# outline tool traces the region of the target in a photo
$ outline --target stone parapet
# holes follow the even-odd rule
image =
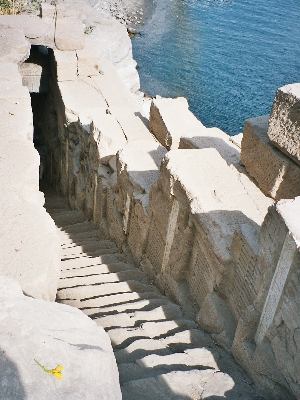
[[[268,132],[268,135],[272,143],[288,156],[300,165],[300,83],[293,84],[290,84],[278,89],[270,117]]]
[[[267,134],[269,116],[262,116],[264,117],[253,118],[246,121],[244,131],[241,150],[241,161],[250,176],[254,178],[258,186],[266,195],[278,200],[285,198],[294,198],[300,194],[300,167],[288,157],[273,146],[269,139]]]
[[[289,388],[292,393],[291,399],[300,395],[299,368],[299,346],[297,335],[300,324],[298,305],[299,301],[298,289],[299,285],[300,245],[300,197],[292,200],[282,200],[270,209],[262,227],[260,238],[260,246],[255,275],[256,279],[257,296],[252,307],[248,309],[246,314],[239,320],[237,332],[233,346],[233,354],[237,359],[249,372],[257,382],[262,383],[272,391],[281,393],[280,398],[290,398],[287,394],[280,391],[280,386]]]

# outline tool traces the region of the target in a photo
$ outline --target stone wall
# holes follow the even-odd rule
[[[67,196],[71,207],[83,210],[89,218],[96,222],[103,233],[113,238],[119,247],[129,252],[133,258],[150,276],[162,290],[171,296],[222,346],[232,353],[254,379],[266,391],[268,398],[287,399],[299,396],[299,381],[297,352],[298,346],[299,313],[296,308],[297,299],[299,259],[298,226],[289,214],[300,215],[298,200],[274,202],[285,198],[291,199],[299,194],[299,167],[294,161],[294,153],[290,156],[273,147],[271,134],[274,118],[281,118],[280,113],[273,113],[269,125],[266,118],[247,121],[242,141],[231,139],[217,128],[207,128],[191,114],[184,99],[153,99],[149,122],[141,118],[144,100],[136,94],[131,74],[120,73],[124,62],[112,57],[105,44],[98,53],[93,51],[103,32],[114,32],[116,26],[109,21],[79,17],[83,12],[74,11],[81,22],[92,21],[91,36],[85,35],[80,48],[54,46],[51,65],[52,83],[48,101],[46,120],[48,153],[46,170],[49,181]],[[122,55],[122,60],[127,60],[131,73],[134,62]],[[261,168],[257,168],[256,156],[261,162]],[[62,5],[57,12],[66,12]]]
[[[29,56],[30,45],[20,30],[0,27],[0,115],[0,141],[1,155],[0,159],[1,169],[0,177],[2,190],[0,201],[1,217],[0,250],[1,254],[0,274],[15,278],[19,281],[24,292],[32,297],[55,300],[59,274],[59,243],[54,223],[43,207],[44,201],[43,195],[39,190],[39,156],[33,145],[33,125],[29,90],[22,86],[22,80],[17,66]]]

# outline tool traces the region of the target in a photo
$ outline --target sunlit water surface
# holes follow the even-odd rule
[[[216,126],[231,134],[241,132],[245,118],[266,114],[270,112],[273,98],[277,88],[285,84],[300,81],[300,0],[178,0],[155,0],[155,7],[152,16],[141,28],[141,34],[133,39],[134,56],[138,63],[142,88],[147,94],[173,97],[184,96],[188,98],[191,109],[206,126]]]

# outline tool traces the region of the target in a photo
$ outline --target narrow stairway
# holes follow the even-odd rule
[[[63,198],[53,195],[46,195],[46,208],[54,220],[60,232],[62,252],[61,265],[61,277],[56,301],[77,307],[105,329],[110,337],[119,369],[120,381],[124,400],[144,400],[231,399],[256,400],[261,399],[255,388],[229,354],[214,344],[210,337],[198,328],[194,321],[187,319],[182,312],[180,307],[164,296],[148,281],[146,275],[132,263],[128,262],[128,257],[120,252],[113,241],[101,239],[96,225],[86,220],[82,212],[68,209]]]

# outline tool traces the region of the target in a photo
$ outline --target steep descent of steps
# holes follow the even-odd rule
[[[253,385],[234,361],[230,355],[215,345],[209,336],[199,329],[195,323],[185,317],[180,307],[163,295],[149,282],[145,273],[132,264],[126,255],[118,250],[114,242],[101,237],[96,225],[86,220],[81,212],[70,210],[63,199],[56,195],[47,195],[46,200],[46,208],[54,220],[60,232],[62,253],[61,264],[61,277],[57,295],[57,301],[77,307],[93,319],[106,330],[111,339],[119,369],[121,386],[124,400],[168,400],[230,399],[257,400],[262,399]]]

